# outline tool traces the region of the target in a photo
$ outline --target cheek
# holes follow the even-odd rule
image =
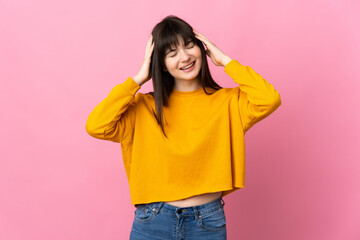
[[[199,59],[201,59],[202,56],[200,48],[197,48],[195,52],[194,53],[195,56]]]
[[[201,59],[201,51],[199,47],[198,46],[194,54],[194,55]]]
[[[165,58],[164,65],[165,63],[165,68],[168,69],[170,68],[170,65],[168,60],[166,59]]]
[[[194,48],[196,51],[201,52],[200,47],[197,45],[195,45]]]
[[[165,62],[167,69],[169,69],[171,71],[176,70],[176,66],[177,66],[175,62],[170,60],[168,60]]]

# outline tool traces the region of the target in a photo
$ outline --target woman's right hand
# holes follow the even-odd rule
[[[144,59],[141,67],[139,71],[135,77],[133,77],[133,80],[140,86],[150,79],[149,75],[150,69],[151,58],[154,47],[153,37],[151,33],[150,39],[149,37],[146,47],[146,51]]]

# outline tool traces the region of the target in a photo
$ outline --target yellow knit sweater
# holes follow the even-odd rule
[[[131,204],[137,204],[164,201],[173,201],[205,193],[223,191],[223,197],[245,186],[245,149],[244,134],[249,128],[275,111],[281,104],[280,96],[277,90],[250,67],[241,65],[237,60],[233,59],[225,66],[224,71],[240,86],[233,88],[223,88],[208,96],[202,89],[186,92],[173,90],[169,98],[169,106],[163,108],[164,118],[164,129],[169,139],[165,138],[153,114],[155,110],[155,102],[153,96],[136,92],[141,88],[130,76],[122,83],[115,86],[110,92],[108,96],[95,107],[88,117],[86,124],[86,130],[92,137],[121,143],[122,157],[130,188]]]

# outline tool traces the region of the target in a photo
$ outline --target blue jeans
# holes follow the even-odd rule
[[[134,212],[134,218],[129,240],[200,240],[204,239],[209,240],[227,240],[226,221],[224,207],[225,203],[222,197],[221,197],[216,200],[205,204],[181,208],[162,202],[156,202],[136,205],[136,209]]]

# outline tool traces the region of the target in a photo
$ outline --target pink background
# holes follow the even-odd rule
[[[224,198],[229,239],[264,240],[356,240],[360,239],[360,177],[359,104],[360,74],[358,69],[360,60],[359,1],[286,1],[229,1],[126,1],[105,0],[101,1],[69,0],[57,1],[39,0],[25,1],[1,0],[0,5],[0,59],[1,99],[0,234],[0,240],[73,240],[128,239],[133,219],[134,207],[130,203],[129,189],[122,161],[120,145],[90,137],[85,130],[86,119],[92,110],[110,91],[114,86],[137,73],[144,57],[146,42],[153,27],[167,15],[174,14],[184,19],[231,57],[252,68],[270,82],[280,92],[282,104],[277,111],[253,127],[246,135],[247,166],[246,187]],[[213,76],[222,87],[237,87],[232,79],[208,59]],[[144,93],[152,90],[152,82],[147,82],[139,91]]]

